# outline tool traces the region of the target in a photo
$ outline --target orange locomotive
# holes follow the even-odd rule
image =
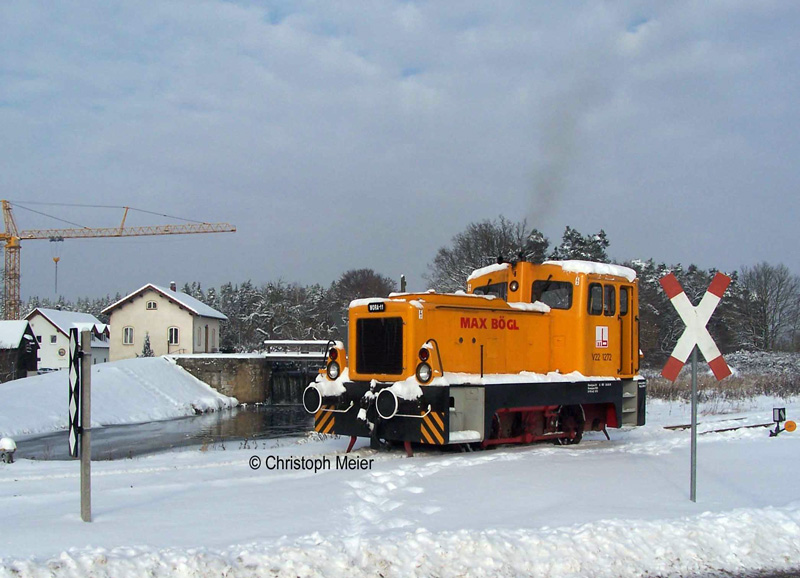
[[[409,453],[411,442],[431,445],[524,443],[543,440],[578,444],[585,429],[605,431],[607,427],[637,426],[645,423],[646,381],[639,377],[638,288],[634,271],[625,267],[581,261],[550,261],[540,264],[524,262],[496,264],[476,271],[467,280],[467,292],[394,294],[389,297],[352,301],[349,312],[349,357],[340,342],[330,348],[326,369],[303,393],[304,408],[315,415],[316,431],[351,436],[351,446],[358,436],[370,437],[373,443],[404,442]]]

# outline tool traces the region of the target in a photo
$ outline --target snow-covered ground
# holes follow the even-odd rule
[[[598,433],[587,434],[579,446],[534,445],[471,453],[420,451],[410,460],[402,451],[374,452],[359,442],[355,454],[368,469],[343,469],[335,462],[347,445],[346,438],[320,439],[313,436],[240,447],[197,448],[129,460],[93,463],[93,523],[80,522],[78,462],[21,461],[0,468],[0,577],[41,576],[343,576],[688,576],[728,572],[737,575],[764,568],[788,570],[800,568],[800,437],[797,431],[770,438],[765,427],[699,435],[698,502],[689,501],[689,431],[663,429],[663,425],[689,423],[687,405],[650,402],[647,427],[611,431],[611,442]],[[733,414],[701,416],[701,431],[770,421],[774,400],[763,398],[725,408]],[[778,402],[794,420],[800,415],[800,402]],[[268,469],[279,458],[297,458],[279,469]],[[291,469],[307,457],[309,469]],[[331,466],[314,472],[313,463]]]
[[[92,366],[92,427],[145,422],[177,418],[236,405],[236,400],[218,393],[177,365],[162,357],[131,359]],[[69,379],[67,371],[60,371],[0,384],[0,437],[45,433],[66,429],[68,425],[68,405]]]

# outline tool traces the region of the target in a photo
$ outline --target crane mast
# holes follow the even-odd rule
[[[125,211],[120,226],[116,227],[96,228],[85,227],[75,228],[18,230],[13,214],[11,203],[6,200],[1,200],[5,231],[0,233],[0,241],[4,241],[5,257],[4,302],[5,306],[5,319],[15,320],[20,318],[20,240],[45,240],[53,238],[97,238],[209,233],[236,232],[235,226],[225,223],[197,223],[127,227],[125,225],[129,207],[124,207]]]

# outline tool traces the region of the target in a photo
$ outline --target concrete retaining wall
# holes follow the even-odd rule
[[[301,403],[303,390],[316,377],[316,366],[308,367],[305,362],[280,362],[258,355],[247,356],[219,354],[207,355],[174,356],[176,363],[220,393],[237,398],[240,403],[293,404]]]
[[[220,355],[202,355],[200,356],[176,356],[176,363],[220,393],[237,398],[240,403],[262,403],[269,402],[269,393],[268,388],[271,372],[271,364],[263,357],[240,357]]]

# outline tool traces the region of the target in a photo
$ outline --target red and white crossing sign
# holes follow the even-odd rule
[[[674,274],[670,273],[660,280],[662,287],[686,326],[662,372],[662,376],[674,382],[695,346],[699,348],[717,380],[721,380],[730,375],[731,372],[709,332],[706,326],[731,281],[730,277],[718,272],[697,307],[692,305]]]

